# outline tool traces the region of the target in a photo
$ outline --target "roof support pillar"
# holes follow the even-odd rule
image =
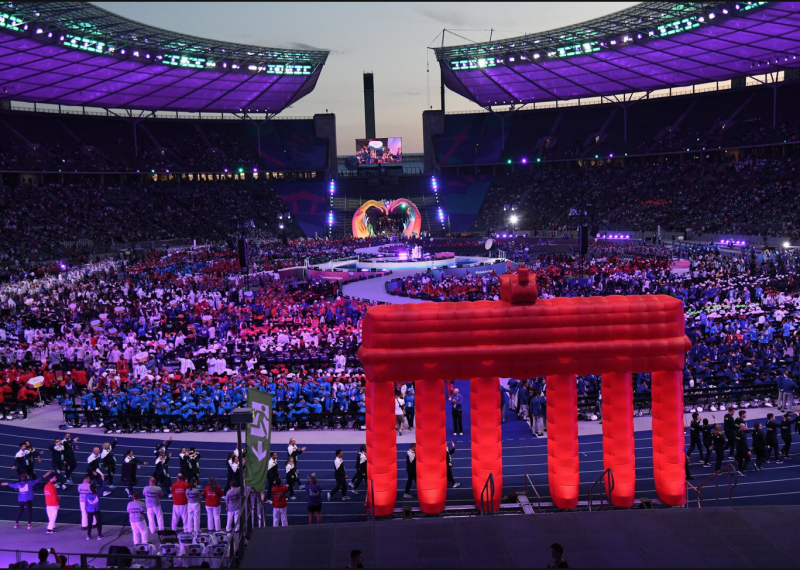
[[[440,64],[440,83],[441,83],[440,87],[441,107],[442,112],[444,113],[446,112],[445,105],[445,83],[444,72]],[[443,30],[442,35],[442,48],[444,48],[444,44],[445,34],[446,30]]]
[[[622,105],[623,111],[623,141],[625,149],[627,149],[627,109],[630,103],[627,102],[627,96],[623,96],[624,101]],[[632,101],[632,94],[631,99]]]
[[[777,116],[777,104],[778,106],[777,97],[778,88],[777,77],[776,73],[776,80],[771,84],[773,92],[773,117],[772,126],[774,130],[776,128]]]
[[[121,115],[114,111],[107,108],[107,113],[112,114],[132,124],[133,128],[134,154],[137,159],[138,157],[138,143],[137,126],[140,121],[155,115],[155,111],[149,111],[141,110],[135,118],[131,110],[127,110],[125,115]]]

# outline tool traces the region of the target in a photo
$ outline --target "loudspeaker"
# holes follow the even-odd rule
[[[123,568],[130,568],[132,562],[130,558],[117,558],[115,555],[106,559],[108,565],[111,566]],[[123,554],[130,555],[132,554],[131,550],[125,546],[113,545],[109,547],[108,554],[113,555]]]
[[[253,408],[236,408],[230,413],[229,420],[232,425],[244,424],[248,424],[253,422],[254,417]]]
[[[166,530],[156,532],[158,533],[159,539],[162,544],[165,543],[178,544],[177,532],[168,529],[164,529]]]
[[[588,239],[589,229],[587,225],[581,225],[579,233],[580,241],[580,254],[585,256],[588,252]]]
[[[247,268],[247,249],[246,242],[245,238],[238,238],[238,258],[240,265],[240,267],[244,269]]]

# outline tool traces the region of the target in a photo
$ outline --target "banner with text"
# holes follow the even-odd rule
[[[253,422],[247,426],[246,436],[247,460],[245,475],[245,484],[259,491],[264,491],[266,484],[271,437],[272,403],[272,396],[258,390],[248,389],[248,402],[253,411]]]

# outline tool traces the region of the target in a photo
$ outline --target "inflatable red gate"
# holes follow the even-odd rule
[[[685,353],[691,346],[685,331],[682,301],[663,295],[537,299],[535,279],[529,281],[528,270],[521,267],[518,274],[501,276],[501,301],[490,301],[376,306],[369,309],[363,321],[363,342],[358,354],[367,375],[367,437],[370,503],[374,495],[375,516],[387,516],[393,512],[397,494],[397,450],[394,420],[394,382],[416,382],[417,489],[421,510],[430,515],[443,511],[447,487],[444,448],[446,444],[443,380],[471,379],[472,484],[476,505],[480,505],[480,494],[491,472],[495,480],[494,509],[498,508],[502,492],[502,456],[499,377],[526,378],[547,376],[549,486],[555,506],[566,509],[576,508],[579,492],[576,374],[603,374],[604,468],[612,468],[616,482],[611,502],[618,507],[631,507],[636,493],[631,372],[652,372],[652,399],[654,476],[657,494],[666,505],[679,506],[686,503],[682,374]]]

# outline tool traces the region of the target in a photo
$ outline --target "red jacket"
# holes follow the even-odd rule
[[[223,493],[221,488],[212,489],[209,485],[204,490],[203,494],[206,501],[206,507],[220,507],[221,499]]]
[[[288,486],[277,486],[272,488],[272,499],[274,508],[286,508],[287,506]]]
[[[57,488],[52,481],[45,484],[44,491],[46,506],[53,506],[58,507],[60,504],[58,495]]]
[[[88,377],[86,372],[82,370],[78,371],[73,370],[73,377],[75,377],[75,381],[77,385],[83,387],[87,385],[88,381]]]
[[[171,487],[171,492],[173,496],[173,505],[178,506],[187,505],[188,501],[186,495],[186,490],[188,487],[188,483],[185,481],[176,481]]]

